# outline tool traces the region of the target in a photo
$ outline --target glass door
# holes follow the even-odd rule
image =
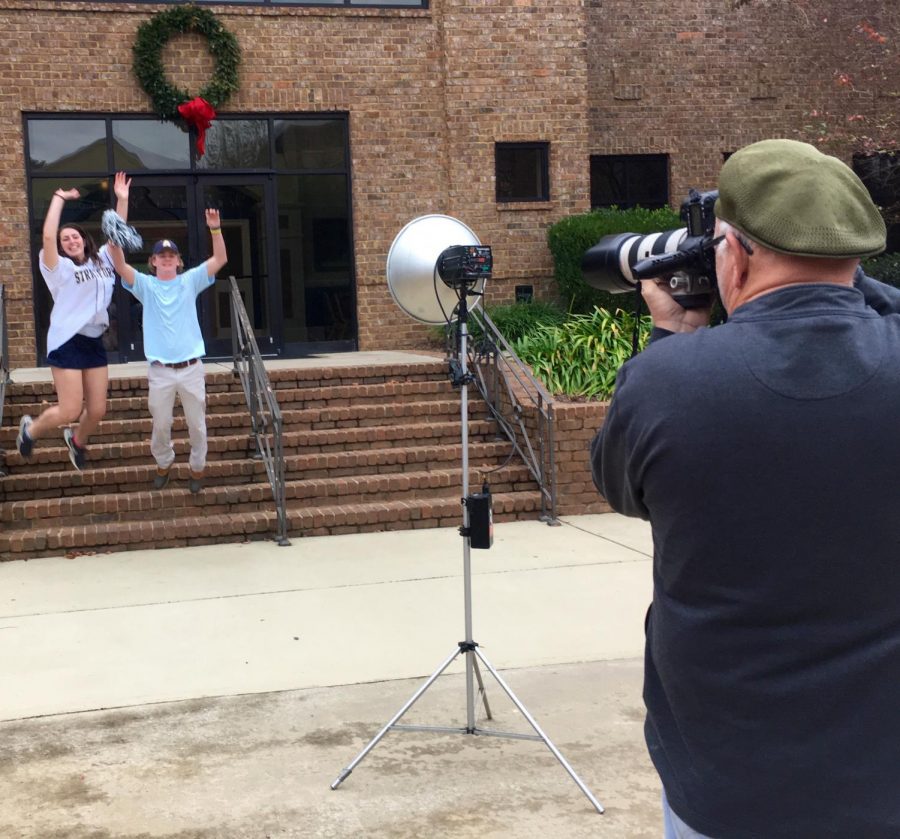
[[[229,277],[234,276],[262,356],[279,355],[281,351],[280,333],[281,320],[272,304],[271,272],[272,258],[270,250],[273,244],[270,232],[275,229],[272,208],[270,179],[263,176],[228,176],[204,175],[197,178],[196,201],[196,234],[201,245],[195,264],[211,255],[210,236],[205,226],[204,207],[214,207],[220,210],[222,230],[228,256],[228,263],[218,274],[213,289],[200,296],[201,322],[208,356],[229,358],[232,353],[232,332]]]
[[[171,239],[177,244],[187,267],[198,250],[193,246],[189,222],[195,216],[194,197],[185,177],[155,178],[134,176],[132,180],[129,201],[129,224],[133,225],[143,238],[143,247],[139,252],[126,254],[126,259],[131,266],[143,273],[152,273],[149,268],[149,259],[154,242],[163,238]],[[118,349],[118,358],[110,357],[111,361],[127,362],[143,359],[142,307],[139,301],[117,282],[110,310],[110,334],[116,338],[114,349]]]
[[[54,189],[78,187],[82,198],[67,202],[62,221],[80,224],[101,244],[100,222],[103,211],[116,204],[112,186],[115,171],[126,171],[132,178],[129,218],[144,238],[144,250],[126,256],[136,269],[146,273],[152,244],[162,237],[177,241],[186,267],[197,265],[210,256],[211,246],[202,211],[207,203],[222,211],[223,232],[230,259],[213,286],[198,297],[198,310],[208,354],[218,358],[231,356],[231,332],[228,277],[234,274],[263,354],[299,357],[316,353],[352,350],[357,348],[356,287],[350,178],[349,121],[347,114],[320,114],[219,116],[207,134],[206,154],[197,160],[191,151],[190,136],[174,124],[136,115],[80,114],[26,114],[26,173],[29,183],[33,281],[39,363],[43,363],[52,300],[38,268],[42,226]],[[142,309],[134,297],[118,285],[110,312],[111,324],[104,341],[111,362],[143,361]]]

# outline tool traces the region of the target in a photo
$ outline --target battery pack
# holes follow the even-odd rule
[[[483,492],[469,495],[466,500],[469,520],[469,531],[470,547],[474,549],[490,549],[493,541],[493,522],[491,492],[486,488]]]

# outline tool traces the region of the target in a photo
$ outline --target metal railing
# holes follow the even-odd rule
[[[495,419],[539,485],[541,494],[541,519],[552,525],[560,524],[557,517],[557,488],[554,437],[554,417],[552,397],[516,354],[486,313],[480,307],[470,313],[477,322],[477,331],[469,342],[469,366],[475,377],[475,383]]]
[[[7,384],[11,381],[9,371],[8,338],[5,287],[0,283],[0,427],[2,427],[3,416],[5,403],[5,393]]]
[[[234,374],[240,378],[251,417],[251,428],[257,449],[257,454],[263,461],[272,490],[277,514],[277,530],[275,538],[279,545],[289,545],[286,503],[283,444],[283,423],[281,411],[268,378],[250,321],[243,303],[235,277],[229,278],[230,290]]]

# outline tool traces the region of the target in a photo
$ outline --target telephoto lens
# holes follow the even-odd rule
[[[614,293],[622,293],[635,290],[642,279],[657,279],[668,287],[674,299],[685,308],[707,307],[716,293],[715,254],[715,203],[719,193],[715,190],[703,192],[691,188],[688,198],[682,202],[680,216],[688,227],[643,235],[623,233],[604,236],[582,256],[582,272],[586,283],[599,290]]]
[[[605,235],[583,255],[581,267],[585,281],[595,289],[612,293],[623,293],[635,290],[639,280],[645,277],[636,275],[633,269],[636,264],[650,258],[679,253],[679,247],[687,235],[687,227],[643,235],[628,233]],[[678,256],[672,258],[680,263]],[[678,270],[676,266],[669,270]]]

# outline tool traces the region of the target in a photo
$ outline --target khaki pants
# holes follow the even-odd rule
[[[176,459],[171,436],[174,405],[176,394],[180,399],[186,420],[191,447],[189,462],[191,472],[200,473],[205,469],[207,449],[205,374],[202,362],[197,362],[184,368],[176,369],[157,364],[150,364],[148,374],[149,389],[148,404],[152,419],[151,452],[160,469],[168,469]]]

